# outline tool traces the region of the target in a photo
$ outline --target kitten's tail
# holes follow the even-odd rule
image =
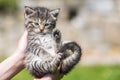
[[[72,54],[66,57],[65,58],[62,63],[61,67],[60,72],[64,74],[68,73],[70,70],[71,72],[71,70],[79,61],[81,57],[81,55],[82,55],[80,46],[75,42],[71,42],[64,44],[62,48],[61,48],[59,52],[64,53],[68,50],[71,50],[72,52]]]

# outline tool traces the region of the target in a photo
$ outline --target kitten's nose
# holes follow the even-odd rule
[[[40,32],[43,32],[44,29],[40,29]]]
[[[44,26],[40,26],[40,31],[42,32],[44,30]]]

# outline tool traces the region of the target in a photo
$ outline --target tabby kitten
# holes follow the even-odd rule
[[[56,26],[57,17],[60,9],[49,10],[49,9],[42,7],[30,7],[26,6],[25,9],[25,26],[28,31],[28,46],[26,50],[26,57],[25,62],[26,60],[26,67],[29,71],[34,77],[40,78],[47,74],[54,74],[59,68],[59,70],[61,74],[65,74],[69,72],[79,61],[81,56],[81,49],[79,45],[75,42],[71,42],[64,44],[62,42],[61,38],[61,34],[59,30],[55,28]],[[71,53],[67,50],[71,50],[72,54],[68,54]]]

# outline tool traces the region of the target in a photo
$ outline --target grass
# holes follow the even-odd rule
[[[107,66],[109,65],[104,66],[106,65],[103,66],[99,65],[100,66],[96,65],[98,66],[80,66],[74,67],[76,68],[69,73],[70,74],[65,75],[63,79],[61,80],[120,80],[120,66],[116,65],[112,66],[114,65]],[[30,76],[26,70],[24,70],[21,72],[12,79],[13,80],[33,80],[33,77]]]
[[[30,75],[29,74],[27,70],[25,69],[22,71],[13,78],[12,80],[33,80],[33,77]]]

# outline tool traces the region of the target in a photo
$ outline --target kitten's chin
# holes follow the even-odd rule
[[[37,34],[43,35],[47,34],[42,32],[38,31],[40,32],[34,32]]]
[[[42,35],[46,35],[46,33],[43,33],[39,32],[38,34]]]
[[[44,35],[51,33],[49,32],[36,32],[37,34]]]

